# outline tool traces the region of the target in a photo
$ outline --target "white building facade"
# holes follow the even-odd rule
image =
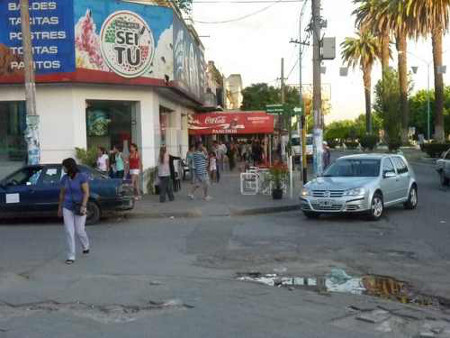
[[[197,108],[202,106],[205,92],[205,65],[201,43],[191,31],[171,8],[109,0],[96,0],[95,5],[90,0],[66,0],[63,7],[62,2],[48,1],[45,11],[41,8],[32,9],[29,15],[42,17],[43,13],[56,24],[51,27],[39,24],[33,30],[44,32],[33,39],[36,74],[36,103],[40,121],[41,163],[60,163],[64,158],[75,157],[75,148],[87,149],[101,146],[108,149],[118,145],[126,153],[130,143],[136,143],[140,150],[144,171],[155,167],[160,145],[167,145],[172,156],[185,156],[188,146],[188,115],[193,114]],[[24,163],[25,98],[23,80],[23,63],[20,49],[21,40],[14,38],[21,26],[4,27],[0,26],[0,59],[9,61],[0,71],[0,122],[0,134],[4,135],[0,144],[0,168],[8,168]],[[12,7],[0,8],[0,22],[15,22],[9,18],[19,17],[19,13]],[[42,37],[61,37],[57,40],[51,41]]]

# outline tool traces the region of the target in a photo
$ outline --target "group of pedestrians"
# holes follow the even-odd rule
[[[97,149],[96,169],[106,175],[110,176],[111,178],[126,179],[130,179],[134,190],[134,196],[136,200],[140,200],[142,198],[140,188],[140,175],[142,171],[142,164],[137,145],[133,143],[129,146],[129,156],[124,155],[120,146],[113,146],[112,150],[108,152],[104,147],[100,146]]]

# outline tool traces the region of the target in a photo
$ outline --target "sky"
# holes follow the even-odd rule
[[[281,58],[285,58],[285,77],[289,77],[286,84],[299,85],[298,45],[290,43],[290,39],[299,39],[299,19],[302,2],[279,3],[261,2],[266,0],[256,0],[260,3],[230,3],[237,0],[194,0],[193,13],[194,23],[205,47],[206,59],[214,61],[219,70],[227,76],[238,73],[242,75],[244,86],[263,82],[276,86],[280,86],[281,70]],[[354,36],[355,29],[352,14],[354,7],[352,0],[322,0],[322,16],[328,23],[327,28],[323,30],[324,37],[336,37],[336,60],[322,62],[327,71],[322,77],[322,82],[331,100],[331,112],[326,118],[326,122],[337,120],[354,118],[364,112],[364,96],[362,78],[362,73],[359,69],[349,70],[348,77],[340,77],[339,70],[342,65],[340,54],[340,43],[347,37]],[[415,90],[427,88],[427,62],[432,61],[431,38],[427,40],[409,41],[408,50],[408,67],[419,66],[418,72],[413,77]],[[303,84],[312,84],[312,47],[307,47],[303,59]],[[449,68],[444,76],[444,82],[450,85],[450,34],[445,37],[443,45],[444,55],[444,64]],[[308,1],[302,22],[304,28],[311,20],[311,1]],[[381,77],[381,67],[376,65],[372,74],[372,87]],[[430,71],[430,88],[434,87],[433,70],[431,66]],[[221,22],[241,18],[247,15],[251,15],[244,19],[227,23]],[[394,57],[390,64],[395,67],[397,62],[393,45]],[[214,1],[206,4],[205,1]],[[303,32],[303,37],[308,33]]]

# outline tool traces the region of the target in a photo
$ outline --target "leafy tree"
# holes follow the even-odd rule
[[[405,0],[407,3],[407,13],[412,16],[415,22],[416,37],[420,36],[425,37],[431,34],[432,42],[434,65],[435,91],[435,96],[436,100],[435,107],[435,139],[440,142],[443,142],[445,138],[444,125],[444,87],[443,74],[437,70],[443,65],[443,55],[442,46],[444,33],[448,30],[449,26],[450,6],[450,0],[442,0],[436,1],[426,0]]]
[[[381,61],[383,74],[389,67],[389,61],[391,57],[390,42],[390,36],[391,28],[386,25],[380,25],[380,21],[385,21],[387,13],[381,10],[387,0],[354,0],[353,3],[358,6],[353,12],[356,18],[355,22],[358,29],[372,32],[373,35],[379,37],[380,50],[380,54],[379,56]]]
[[[380,9],[378,16],[378,25],[393,32],[396,42],[396,46],[398,53],[398,68],[400,92],[400,101],[402,125],[402,141],[405,145],[408,141],[409,111],[408,99],[409,89],[407,63],[407,44],[408,38],[413,36],[416,32],[416,27],[415,22],[407,9],[407,2],[404,0],[383,0]]]
[[[242,93],[243,95],[243,101],[241,109],[245,111],[256,110],[265,110],[267,104],[279,104],[281,100],[281,94],[280,89],[276,88],[265,83],[257,83],[245,88]]]
[[[341,54],[344,62],[349,66],[355,68],[360,66],[363,73],[364,86],[366,113],[366,133],[372,133],[371,117],[372,105],[371,101],[372,81],[371,75],[373,66],[380,54],[380,47],[379,40],[369,31],[364,31],[364,30],[357,33],[357,38],[346,38],[344,42],[341,44],[342,50]]]
[[[383,127],[385,134],[385,138],[388,144],[390,150],[397,150],[401,145],[401,119],[399,118],[400,104],[400,90],[398,74],[395,70],[390,69],[386,73],[383,79],[378,82],[375,89],[376,97],[376,101],[374,106],[375,110],[383,120]]]
[[[427,108],[428,103],[427,101],[428,95],[430,98],[430,119],[431,135],[434,131],[435,113],[435,103],[434,90],[429,92],[425,90],[419,90],[415,95],[410,98],[409,102],[411,114],[410,125],[411,126],[416,128],[416,133],[419,134],[427,135],[427,127],[428,123]],[[445,132],[447,135],[450,134],[450,87],[446,87],[444,93],[444,120]]]

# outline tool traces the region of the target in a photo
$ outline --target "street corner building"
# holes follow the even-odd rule
[[[141,154],[144,169],[155,168],[158,151],[161,144],[166,144],[173,155],[184,156],[188,147],[188,117],[203,106],[206,92],[206,64],[202,45],[193,27],[185,24],[176,8],[112,0],[30,0],[30,9],[33,58],[36,75],[36,98],[37,112],[40,117],[41,163],[59,163],[64,158],[75,155],[75,148],[88,148],[102,146],[108,149],[115,145],[121,145],[126,152],[130,143],[137,143]],[[24,134],[26,123],[23,52],[19,0],[1,0],[0,5],[0,135],[0,166],[12,166],[23,163],[26,152]]]

